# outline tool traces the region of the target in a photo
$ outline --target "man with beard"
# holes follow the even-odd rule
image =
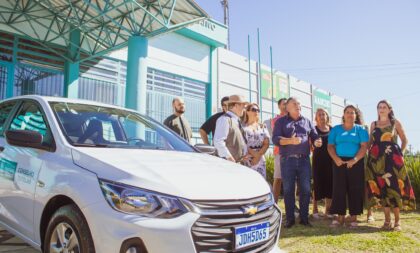
[[[188,121],[187,120],[183,115],[185,112],[185,104],[183,99],[178,97],[173,99],[172,104],[174,112],[175,113],[169,116],[169,117],[165,119],[164,124],[166,126],[175,132],[183,138],[189,143],[192,136],[192,131]]]

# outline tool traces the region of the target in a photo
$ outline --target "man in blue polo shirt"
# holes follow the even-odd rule
[[[280,147],[281,165],[281,174],[283,180],[284,198],[287,219],[285,227],[290,229],[295,223],[294,211],[295,203],[295,196],[296,180],[299,184],[299,204],[300,224],[311,227],[311,225],[308,220],[309,213],[310,193],[311,168],[309,156],[310,152],[310,138],[315,147],[321,147],[322,141],[318,135],[314,126],[310,120],[301,115],[301,108],[299,100],[293,96],[287,100],[286,106],[288,114],[277,120],[274,126],[272,140],[274,144]]]

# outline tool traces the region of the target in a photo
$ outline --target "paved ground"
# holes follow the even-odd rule
[[[13,235],[11,234],[7,231],[0,227],[0,253],[39,253],[39,252],[35,250],[27,244]]]

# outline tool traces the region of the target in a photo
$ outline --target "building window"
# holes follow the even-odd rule
[[[63,96],[63,92],[64,76],[61,71],[56,71],[18,64],[15,66],[14,81],[14,95],[23,95],[34,94],[50,96]]]
[[[147,107],[146,114],[162,123],[167,117],[173,113],[172,106],[172,99],[178,96],[184,98],[186,105],[186,111],[185,116],[188,120],[194,132],[198,132],[201,125],[206,119],[206,83],[190,79],[177,75],[157,70],[152,68],[148,68],[147,79]]]

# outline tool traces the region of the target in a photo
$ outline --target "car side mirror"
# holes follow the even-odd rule
[[[212,155],[216,155],[216,148],[213,146],[205,144],[198,144],[194,145],[195,148],[202,153],[204,153]]]
[[[7,142],[11,145],[17,146],[34,148],[41,149],[48,149],[48,148],[42,145],[43,137],[39,132],[26,130],[9,130],[5,132],[5,134]]]

